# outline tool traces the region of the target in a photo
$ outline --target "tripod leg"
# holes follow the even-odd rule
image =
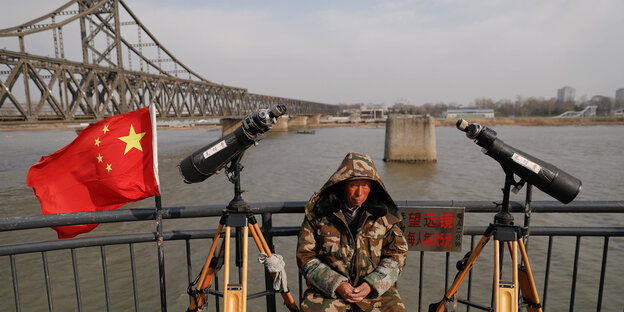
[[[542,312],[542,308],[541,305],[530,266],[528,256],[526,252],[524,243],[522,239],[518,239],[518,243],[524,267],[520,269],[519,274],[519,278],[520,288],[522,293],[523,299],[528,304],[527,308],[527,312]]]
[[[517,241],[512,241],[508,242],[510,253],[512,260],[512,282],[502,281],[500,280],[501,274],[500,270],[501,268],[500,245],[498,239],[495,242],[495,254],[494,298],[494,303],[495,311],[500,312],[518,312],[518,292],[517,249]]]
[[[207,257],[200,276],[195,289],[196,291],[200,291],[210,286],[215,271],[211,264],[220,236],[220,233],[223,228],[223,224],[219,224],[208,255]],[[205,296],[203,293],[199,293],[195,299],[190,303],[188,310],[190,311],[194,311],[200,307]]]
[[[224,263],[224,280],[223,301],[224,306],[223,311],[228,311],[229,303],[229,299],[230,299],[228,290],[229,278],[229,265],[230,245],[230,241],[231,227],[227,225],[225,229],[224,240],[225,244]]]
[[[247,256],[246,251],[247,243],[246,236],[238,235],[240,233],[247,236],[247,229],[246,225],[241,233],[241,227],[236,226],[236,244],[242,243],[240,246],[242,255],[236,257],[241,259],[236,261],[241,265],[239,275],[240,284],[236,283],[232,284],[229,283],[229,258],[229,248],[226,247],[227,250],[225,263],[227,266],[224,272],[225,277],[224,302],[224,312],[246,312],[246,291],[247,283],[246,285],[247,273]],[[226,234],[231,227],[231,226],[226,226]],[[226,246],[231,246],[226,237]],[[243,242],[238,242],[240,237]]]
[[[260,253],[265,253],[268,257],[272,257],[272,254],[269,248],[257,223],[251,223],[248,225],[251,231],[252,236],[258,247]],[[281,293],[283,299],[285,304],[289,309],[291,311],[299,311],[299,310],[289,290],[285,290],[287,291]],[[276,273],[271,273],[272,278],[275,279]]]
[[[511,250],[512,258],[512,274],[513,278],[514,294],[513,301],[514,311],[518,311],[519,286],[518,277],[518,247],[517,249],[518,244],[517,241],[513,241],[511,245],[512,245],[512,252]]]
[[[494,311],[501,312],[500,295],[500,254],[499,241],[495,239],[494,244]]]
[[[243,255],[242,262],[243,260],[242,267],[243,267],[242,274],[242,312],[246,312],[247,296],[247,282],[248,260],[248,228],[247,226],[243,228]]]
[[[261,247],[265,250],[263,251],[268,257],[272,257],[272,254],[268,245],[257,223],[253,224],[253,226],[255,231],[261,244],[258,246],[263,246]]]
[[[478,257],[489,240],[491,236],[491,234],[487,235],[483,235],[481,239],[470,255],[463,270],[458,273],[453,283],[446,292],[444,297],[442,301],[438,304],[437,308],[430,306],[429,311],[441,312],[445,311],[445,307],[447,303],[456,293],[461,284],[472,268]]]

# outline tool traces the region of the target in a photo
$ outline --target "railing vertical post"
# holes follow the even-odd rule
[[[219,303],[220,297],[215,293],[214,297],[215,303],[215,311],[219,311],[220,309],[220,301]],[[219,290],[219,280],[217,272],[216,271],[214,275],[214,279],[215,291],[218,292]]]
[[[423,273],[424,251],[421,251],[420,254],[419,273],[419,283],[418,302],[418,311],[421,311],[422,294],[423,284]]]
[[[609,236],[605,236],[604,239],[603,255],[602,259],[601,272],[599,285],[599,289],[597,305],[597,311],[601,311],[602,300],[603,294],[604,285],[604,281],[606,270],[607,259],[608,251],[609,240]]]
[[[471,297],[472,276],[472,271],[473,270],[470,270],[468,278],[468,285],[467,296],[467,300],[470,301]],[[471,241],[470,250],[474,250],[475,239],[475,235],[471,235]],[[469,312],[470,310],[470,305],[468,305],[466,311]]]
[[[40,254],[42,254],[42,258],[46,288],[47,296],[48,301],[49,311],[52,312],[54,311],[53,306],[52,296],[51,289],[49,271],[47,257],[47,252],[44,251]]]
[[[275,251],[274,250],[272,235],[272,214],[265,211],[262,215],[262,228],[265,232],[263,234],[271,252]],[[267,295],[266,298],[267,311],[276,311],[276,306],[275,295],[273,294],[271,295]],[[273,283],[272,278],[269,272],[265,269],[265,286],[266,290],[273,290]]]
[[[570,302],[569,311],[572,312],[574,311],[574,303],[575,299],[576,285],[578,269],[578,262],[581,236],[577,236],[576,240],[576,244],[574,262],[572,281],[571,291]]]
[[[164,250],[162,231],[162,217],[161,196],[155,196],[156,214],[156,223],[158,256],[159,276],[160,293],[161,305],[161,312],[167,312],[166,293],[165,268]]]
[[[18,282],[16,267],[15,262],[15,257],[14,255],[10,255],[10,262],[12,274],[14,293],[15,304],[16,310],[17,312],[21,312],[19,295]]]
[[[185,243],[186,250],[187,270],[187,283],[189,284],[193,281],[192,276],[192,269],[190,245],[190,240],[186,238]],[[192,296],[189,296],[189,304],[191,304],[192,300]]]
[[[445,285],[444,290],[448,289],[448,284],[449,270],[450,256],[450,252],[446,252],[445,255],[445,275],[444,279],[445,281]]]
[[[79,277],[77,261],[75,249],[73,248],[72,247],[71,252],[73,269],[75,285],[77,302],[78,311],[81,312],[82,310],[82,305],[80,288]]]
[[[107,266],[105,247],[103,244],[100,248],[102,267],[103,277],[105,292],[106,308],[107,312],[110,312],[110,295],[108,279]]]
[[[543,296],[542,307],[544,311],[546,307],[547,293],[548,295],[547,289],[548,291],[548,284],[550,269],[552,251],[553,237],[551,234],[549,237],[547,253],[547,259],[545,272],[543,294]]]
[[[135,311],[138,312],[139,310],[138,291],[136,273],[136,264],[134,255],[135,255],[134,251],[134,247],[133,243],[129,243],[129,250],[131,263],[131,267],[133,286],[133,294],[135,307]]]

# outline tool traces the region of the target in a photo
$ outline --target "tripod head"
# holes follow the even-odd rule
[[[248,212],[249,207],[242,197],[242,192],[240,185],[240,173],[244,167],[239,163],[245,151],[241,152],[232,159],[226,167],[226,173],[228,180],[234,184],[234,196],[226,208],[228,211],[237,212]]]

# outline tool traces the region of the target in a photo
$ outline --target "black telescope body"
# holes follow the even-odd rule
[[[286,112],[286,105],[277,105],[267,109],[260,109],[244,117],[242,121],[242,125],[230,133],[196,151],[180,162],[178,166],[185,183],[194,183],[201,182],[224,168],[230,161],[263,138],[266,131],[270,130],[279,117]]]
[[[512,172],[525,181],[535,186],[552,197],[565,204],[570,202],[580,193],[582,182],[578,179],[553,165],[521,151],[504,143],[504,141],[498,138],[496,132],[490,128],[474,123],[469,123],[461,118],[456,125],[458,129],[466,133],[467,137],[474,140],[475,143],[483,148],[484,153],[499,162],[504,169]]]

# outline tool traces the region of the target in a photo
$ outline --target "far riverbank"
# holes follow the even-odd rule
[[[468,121],[474,123],[491,126],[504,125],[529,126],[584,126],[607,125],[624,125],[624,117],[603,116],[601,117],[569,118],[535,117],[517,117],[513,118],[507,117],[483,118],[469,119]],[[80,127],[80,124],[75,122],[47,122],[45,123],[17,123],[0,125],[0,131],[14,131],[64,129]],[[321,122],[320,124],[309,127],[312,128],[349,127],[382,127],[386,124],[383,122],[333,123]],[[436,119],[436,127],[442,127],[455,126],[457,119]],[[190,127],[177,127],[159,126],[159,128],[178,129],[186,129],[194,127],[215,128],[220,128],[220,125],[198,125]]]
[[[520,117],[512,118],[508,117],[482,118],[468,119],[468,122],[491,126],[504,125],[529,126],[583,126],[606,125],[624,125],[624,117],[604,116],[602,117],[568,118],[536,117]],[[321,123],[318,127],[322,128],[329,127],[376,127],[384,126],[384,122],[376,123]],[[436,127],[454,127],[458,119],[444,119],[436,118]]]
[[[536,117],[519,117],[513,118],[503,117],[489,118],[469,119],[468,122],[477,123],[490,126],[501,125],[534,126],[582,126],[605,125],[624,125],[624,117],[604,116],[600,117],[568,118]],[[453,119],[436,119],[436,126],[455,126],[457,120]]]

